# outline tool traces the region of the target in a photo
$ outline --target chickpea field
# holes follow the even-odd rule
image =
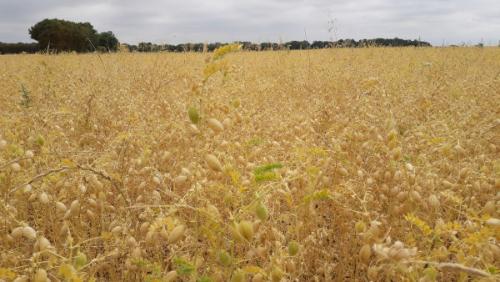
[[[239,46],[228,45],[210,53],[124,53],[110,54],[10,55],[0,56],[0,281],[232,281],[500,281],[500,48],[373,48],[251,52],[239,50]]]

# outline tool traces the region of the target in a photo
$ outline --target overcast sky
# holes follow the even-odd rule
[[[378,37],[415,39],[419,37],[434,44],[479,43],[482,39],[485,44],[497,44],[500,39],[500,0],[241,0],[149,0],[0,0],[0,41],[8,42],[31,41],[28,34],[29,27],[45,18],[57,18],[75,21],[90,21],[98,31],[113,31],[121,42],[134,43],[145,41],[159,43],[250,41],[255,42],[301,40],[306,38],[310,41],[349,38],[357,39]]]

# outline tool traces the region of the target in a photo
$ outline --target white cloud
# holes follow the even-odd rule
[[[28,28],[41,19],[54,17],[77,21],[90,21],[98,31],[112,30],[122,42],[136,43],[142,41],[179,43],[189,41],[229,41],[240,40],[259,41],[300,40],[305,39],[304,29],[309,40],[329,40],[334,35],[328,31],[330,21],[334,19],[338,38],[352,38],[397,37],[414,39],[418,37],[439,45],[443,40],[449,43],[469,42],[476,43],[482,39],[486,42],[496,43],[500,38],[500,0],[478,0],[474,1],[460,0],[360,0],[356,1],[322,0],[249,0],[245,1],[211,0],[185,0],[181,1],[163,0],[141,1],[121,0],[93,1],[61,0],[1,0],[0,5],[0,41],[29,41]]]

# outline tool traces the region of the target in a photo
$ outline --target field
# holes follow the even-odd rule
[[[243,52],[229,46],[212,54],[76,54],[0,56],[0,281],[322,281],[499,281],[500,269],[500,48],[379,48],[302,51]]]

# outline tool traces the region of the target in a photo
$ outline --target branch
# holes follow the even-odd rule
[[[426,261],[409,261],[410,263],[429,264],[434,266],[438,268],[443,271],[458,272],[464,272],[469,274],[472,275],[484,277],[491,277],[491,274],[479,269],[475,268],[468,267],[460,264],[454,263],[441,263]]]
[[[71,169],[71,167],[64,166],[64,167],[49,170],[36,176],[27,182],[24,183],[17,186],[8,193],[12,193],[16,191],[22,187],[27,186],[25,185],[31,184],[36,181],[51,174],[60,172],[66,170]]]
[[[19,189],[27,185],[37,181],[40,179],[52,174],[68,170],[76,169],[91,172],[109,181],[113,186],[122,196],[126,201],[130,203],[130,201],[125,195],[122,190],[116,182],[115,180],[114,180],[103,172],[88,167],[84,167],[80,165],[76,165],[75,167],[64,166],[56,169],[52,169],[38,175],[33,178],[27,182],[24,183],[17,186],[11,190],[10,190],[9,194],[15,192]]]

